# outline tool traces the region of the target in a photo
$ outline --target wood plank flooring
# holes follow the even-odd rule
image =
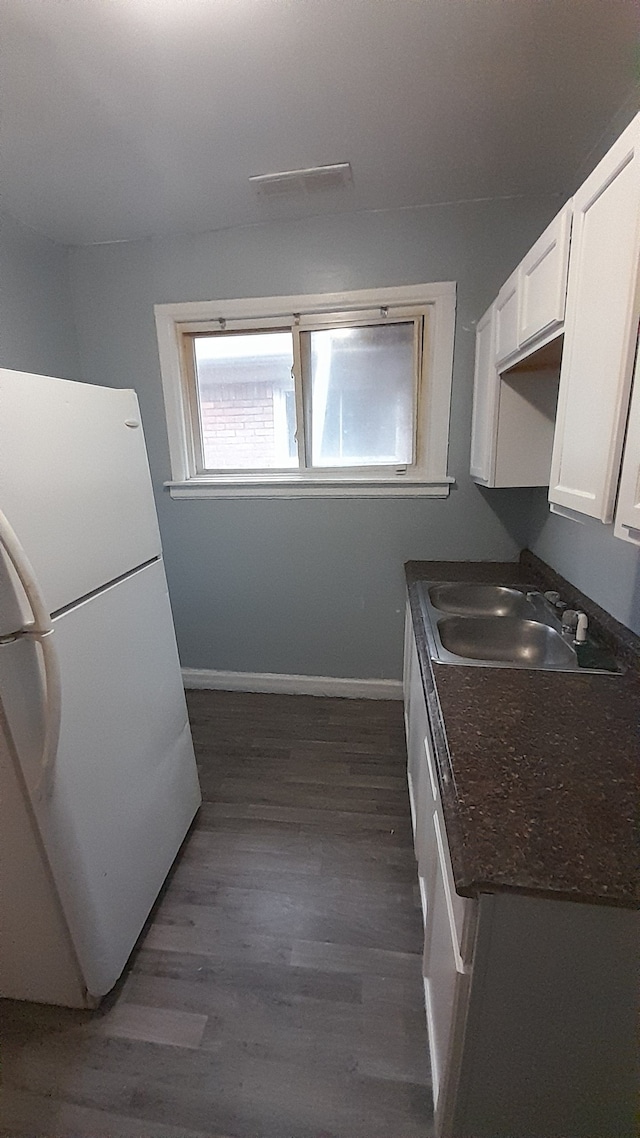
[[[432,1134],[432,1107],[421,973],[421,927],[406,787],[401,703],[201,691],[189,693],[188,701],[205,802],[121,981],[96,1013],[81,1012],[2,1001],[0,1013],[0,1134],[70,1138],[427,1138]]]

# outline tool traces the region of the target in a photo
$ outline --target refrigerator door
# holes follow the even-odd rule
[[[35,680],[30,700],[24,691],[7,700],[7,715],[14,734],[24,780],[32,795],[33,809],[89,995],[99,997],[108,991],[119,977],[201,800],[162,561],[155,561],[55,618],[53,636],[62,678],[62,711],[58,752],[40,794],[32,793],[40,780],[41,731],[34,731],[29,705],[38,702]]]
[[[58,1003],[81,1008],[87,1003],[84,985],[56,888],[52,879],[16,754],[16,744],[8,727],[0,700],[0,997]],[[37,650],[33,643],[23,638],[0,646],[0,695],[20,692],[32,713],[28,718],[22,717],[23,734],[20,739],[22,749],[39,746],[38,736],[41,726],[38,715],[39,686]]]
[[[0,504],[31,562],[50,613],[59,610],[161,554],[156,514],[137,397],[133,391],[120,390],[0,369]],[[0,635],[9,631],[15,613],[8,614],[6,563],[0,562]]]

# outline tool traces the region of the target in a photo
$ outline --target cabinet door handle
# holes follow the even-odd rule
[[[33,622],[18,631],[23,636],[31,638],[40,644],[44,669],[44,733],[38,778],[32,789],[34,796],[39,797],[57,755],[61,722],[61,685],[60,668],[55,646],[52,642],[53,627],[46,603],[27,555],[6,515],[0,509],[0,545],[14,569],[33,614]]]

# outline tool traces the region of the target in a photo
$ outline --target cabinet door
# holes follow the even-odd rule
[[[454,1039],[463,1017],[462,998],[467,989],[467,976],[456,951],[451,922],[445,865],[440,857],[441,849],[438,816],[434,811],[431,826],[436,852],[431,881],[429,919],[427,925],[423,963],[427,1019],[432,1068],[434,1107],[437,1118],[442,1112],[441,1095],[446,1086],[454,1086],[458,1057],[455,1053]]]
[[[419,804],[416,810],[417,818],[419,819],[416,834],[416,854],[418,865],[418,877],[425,930],[425,943],[430,935],[431,911],[433,892],[433,884],[436,867],[436,849],[432,819],[434,810],[425,758],[423,741],[422,764],[420,769],[418,787]]]
[[[420,806],[417,811],[420,821],[416,839],[416,854],[418,862],[418,875],[425,927],[425,954],[430,936],[431,914],[434,880],[438,853],[436,843],[433,819],[439,799],[437,788],[434,781],[431,755],[432,743],[429,729],[422,740],[421,761],[419,784]]]
[[[411,650],[413,637],[412,630],[412,619],[410,605],[407,600],[405,612],[404,639],[403,668],[403,691],[405,726],[405,735],[408,735],[409,723],[410,697],[410,680]]]
[[[615,520],[615,536],[640,546],[640,352],[636,358],[636,365],[623,460],[621,480]]]
[[[638,317],[638,268],[640,253],[640,116],[636,117],[573,198],[574,212],[566,306],[565,330],[549,497],[552,503],[608,523],[612,520],[635,348]]]
[[[421,782],[424,778],[424,739],[428,729],[426,707],[422,686],[422,682],[414,635],[411,627],[410,633],[409,668],[409,703],[407,741],[407,749],[408,763],[407,774],[414,838],[417,858],[420,827],[422,822],[421,811],[422,798]]]
[[[516,270],[500,289],[495,304],[496,338],[496,363],[499,365],[518,351],[518,271]]]
[[[491,482],[494,468],[498,404],[499,377],[495,364],[495,308],[493,304],[478,322],[476,330],[476,347],[474,381],[470,473],[472,477],[478,481],[486,484]]]
[[[550,224],[525,257],[519,267],[518,344],[520,349],[539,337],[545,337],[564,322],[572,213],[572,205],[570,201]]]
[[[429,1041],[431,1054],[434,1108],[438,1107],[439,1095],[446,1067],[452,1028],[456,986],[458,976],[451,947],[442,875],[439,871],[435,877],[432,896],[431,931],[428,959],[425,963],[425,987]]]

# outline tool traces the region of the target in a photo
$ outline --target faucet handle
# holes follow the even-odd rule
[[[588,619],[587,614],[581,611],[577,611],[577,620],[575,636],[575,643],[583,643],[587,640]]]
[[[561,602],[560,595],[557,591],[551,590],[543,593],[545,599],[551,604],[556,607],[564,607],[564,602]]]
[[[563,613],[561,618],[563,631],[575,631],[574,643],[583,643],[587,640],[588,617],[584,612],[570,609],[566,609]]]

